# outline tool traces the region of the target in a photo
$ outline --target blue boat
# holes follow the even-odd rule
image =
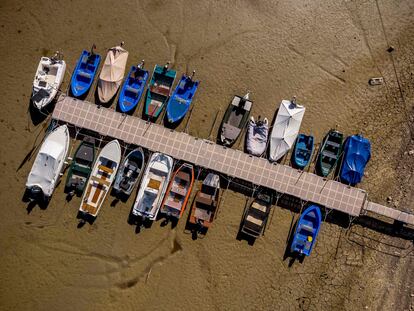
[[[320,208],[316,205],[311,205],[302,213],[298,221],[291,245],[291,252],[298,253],[301,255],[309,256],[312,250],[314,245],[320,228],[321,222],[321,213]]]
[[[200,81],[192,81],[195,72],[192,73],[194,74],[190,76],[182,75],[181,79],[169,100],[166,108],[167,118],[169,123],[175,123],[183,119],[186,114],[189,110],[192,100],[197,89]]]
[[[167,64],[164,66],[155,65],[151,80],[148,87],[146,97],[145,108],[144,113],[148,118],[152,119],[156,119],[159,115],[166,104],[170,96],[172,88],[176,75],[176,70],[168,69],[169,63],[168,61]]]
[[[314,137],[310,135],[299,134],[297,138],[295,146],[294,151],[292,154],[292,163],[294,167],[298,168],[303,170],[309,163],[312,157],[312,155],[314,147]]]
[[[370,141],[360,135],[354,135],[347,138],[344,147],[344,153],[343,160],[340,172],[340,178],[341,182],[348,184],[353,186],[361,182],[364,172],[365,168],[367,164],[370,159],[371,153],[371,148]]]
[[[72,75],[71,82],[71,92],[75,97],[79,97],[85,94],[90,88],[92,84],[101,60],[101,56],[97,54],[84,50],[81,55],[79,59],[75,69]]]
[[[122,87],[120,94],[118,103],[120,111],[125,113],[129,112],[135,108],[138,104],[140,100],[142,95],[149,76],[148,71],[143,69],[144,65],[144,59],[141,63],[136,66],[132,66],[126,79]]]

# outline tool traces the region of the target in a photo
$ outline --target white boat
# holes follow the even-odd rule
[[[40,110],[50,103],[56,96],[57,92],[61,85],[64,78],[66,68],[66,64],[64,60],[59,59],[59,52],[54,57],[50,58],[46,57],[42,57],[39,63],[33,83],[32,100],[34,106]]]
[[[96,217],[109,190],[115,178],[121,159],[121,148],[118,140],[113,140],[104,146],[100,152],[95,163],[88,181],[82,200],[79,211],[90,216]]]
[[[173,165],[173,160],[170,156],[160,153],[154,153],[149,161],[145,171],[137,197],[133,207],[132,214],[136,216],[140,216],[144,219],[155,220],[159,211],[162,200],[165,193],[171,176]]]
[[[109,49],[106,57],[99,77],[98,84],[98,93],[99,99],[101,103],[107,103],[113,98],[116,93],[122,82],[125,71],[126,64],[128,57],[128,52],[120,46],[116,46]]]
[[[252,115],[248,125],[246,139],[246,150],[251,154],[260,157],[266,150],[268,138],[268,119],[265,117],[263,121],[259,120],[255,121]]]
[[[270,145],[269,160],[274,162],[282,158],[290,149],[294,144],[298,134],[305,111],[306,108],[296,103],[296,99],[294,97],[291,101],[287,100],[282,100],[281,104],[272,129],[270,139]]]
[[[57,184],[64,166],[64,162],[67,156],[69,145],[69,132],[66,125],[63,125],[53,130],[50,134],[49,133],[46,137],[40,148],[26,182],[26,188],[31,199],[41,199],[45,201],[49,200]]]

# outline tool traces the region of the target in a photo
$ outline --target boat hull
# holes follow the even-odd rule
[[[314,147],[314,140],[313,136],[308,136],[303,134],[299,134],[296,141],[294,151],[292,154],[292,163],[295,168],[301,169],[305,169],[308,164],[309,164],[311,160]]]
[[[122,87],[119,98],[118,102],[120,111],[126,113],[134,110],[137,106],[141,98],[144,91],[145,86],[147,82],[149,74],[148,71],[141,69],[136,66],[132,66],[126,79]]]
[[[134,150],[133,150],[126,156],[119,169],[114,183],[113,189],[119,193],[129,196],[132,192],[136,185],[140,179],[144,170],[145,162],[144,150],[140,147]]]
[[[92,85],[98,69],[101,60],[101,56],[97,54],[92,54],[84,49],[81,54],[71,78],[71,92],[74,97],[80,97],[84,95],[88,92]]]

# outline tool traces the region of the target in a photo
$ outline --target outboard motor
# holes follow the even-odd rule
[[[29,199],[32,201],[37,201],[37,202],[41,201],[45,201],[45,197],[44,194],[42,190],[39,186],[33,186],[29,188]]]

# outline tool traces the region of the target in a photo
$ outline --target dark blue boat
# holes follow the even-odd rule
[[[72,75],[71,82],[71,92],[75,97],[79,97],[85,94],[90,88],[92,84],[101,60],[101,56],[97,54],[84,50],[81,55],[79,59],[75,69]]]
[[[321,211],[317,205],[311,205],[302,213],[298,221],[291,245],[291,252],[299,253],[300,255],[304,255],[309,256],[312,250],[314,245],[320,228],[321,222]]]
[[[311,159],[314,147],[314,137],[310,135],[308,136],[303,134],[299,134],[297,138],[295,146],[294,151],[292,154],[292,163],[294,167],[298,168],[303,170],[309,163]]]
[[[371,148],[370,141],[360,135],[354,135],[347,138],[344,147],[344,155],[342,164],[340,172],[340,178],[341,182],[348,184],[353,186],[361,182],[364,172],[365,168],[367,164],[370,159],[371,153]]]
[[[144,60],[138,66],[132,66],[130,71],[124,83],[120,93],[119,100],[119,107],[120,111],[125,113],[129,112],[135,108],[138,104],[140,100],[142,95],[149,76],[148,71],[143,69],[144,65]]]
[[[194,71],[192,76],[183,75],[172,95],[168,101],[166,110],[168,122],[171,123],[175,123],[179,121],[184,118],[190,107],[192,100],[200,82],[192,80],[194,73]]]

